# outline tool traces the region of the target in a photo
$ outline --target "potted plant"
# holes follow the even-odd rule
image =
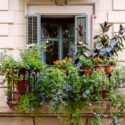
[[[31,78],[32,77],[36,78],[36,76],[38,72],[43,66],[43,64],[41,60],[38,52],[38,48],[35,46],[27,50],[22,51],[20,55],[21,57],[21,59],[17,61],[15,61],[13,57],[8,56],[4,59],[1,66],[1,71],[2,69],[5,74],[6,74],[6,78],[8,82],[8,85],[10,90],[8,90],[10,94],[9,94],[12,101],[14,97],[15,98],[14,100],[16,99],[15,94],[17,97],[18,93],[20,95],[18,96],[26,94],[28,92],[29,88],[29,81],[28,83],[29,78],[28,76],[29,74]]]
[[[65,74],[57,68],[51,67],[46,67],[42,73],[41,71],[41,76],[37,82],[36,86],[28,93],[26,95],[22,96],[19,102],[19,104],[18,108],[23,111],[26,112],[33,112],[37,111],[37,113],[41,111],[41,109],[45,108],[45,105],[47,105],[47,108],[49,108],[54,111],[55,108],[56,112],[60,108],[58,103],[60,98],[56,96],[59,94],[60,97],[60,93],[62,88],[61,83],[64,82],[64,78]],[[58,105],[58,107],[55,106]],[[46,109],[48,110],[50,109]]]
[[[104,58],[105,67],[104,65],[105,69],[105,71],[107,74],[111,74],[113,70],[113,67],[117,66],[116,65],[116,59],[113,57],[109,58]]]
[[[105,72],[97,71],[93,71],[91,75],[88,78],[84,75],[79,75],[79,68],[78,68],[72,64],[67,66],[68,70],[68,74],[64,74],[61,70],[55,67],[49,67],[51,66],[44,67],[44,71],[40,72],[40,77],[36,85],[32,90],[31,92],[24,95],[20,98],[19,103],[19,107],[23,112],[32,113],[39,113],[41,108],[45,110],[46,109],[45,107],[49,108],[48,112],[50,111],[55,113],[59,116],[63,118],[66,118],[70,124],[71,125],[80,125],[80,113],[84,110],[89,109],[92,113],[100,111],[100,109],[96,110],[93,108],[94,104],[90,102],[95,101],[93,102],[101,100],[102,104],[104,100],[110,100],[112,105],[115,108],[113,109],[117,108],[117,111],[121,111],[120,109],[124,108],[125,105],[123,104],[124,98],[125,96],[121,96],[121,92],[116,94],[116,87],[115,90],[112,86],[112,88],[109,87],[113,81],[113,76],[110,80]],[[99,119],[94,118],[91,124],[94,125],[97,123],[100,125],[101,123],[101,119],[102,113],[100,117],[99,115]],[[102,92],[107,90],[108,93],[105,97]],[[123,79],[124,81],[124,77],[120,77]],[[112,115],[113,113],[114,109],[111,113]],[[123,69],[122,73],[125,72]],[[114,74],[115,70],[113,70]],[[117,77],[117,75],[114,76]],[[93,97],[95,96],[96,98]],[[103,110],[102,108],[101,111]]]
[[[107,22],[102,23],[104,24],[100,24],[102,31],[102,33],[98,35],[97,35],[94,37],[95,41],[95,48],[92,52],[91,56],[94,58],[98,57],[102,59],[103,61],[105,57],[106,59],[107,57],[107,61],[108,60],[114,56],[118,56],[118,52],[123,50],[121,49],[124,47],[123,42],[125,39],[125,34],[124,36],[125,31],[122,25],[120,25],[119,31],[116,33],[112,33],[114,34],[110,37],[108,33],[108,32],[112,26],[112,25]],[[107,68],[110,66],[106,66],[106,71],[108,72],[109,75],[109,72],[107,70]],[[112,71],[111,65],[110,67],[110,71]]]
[[[80,123],[80,109],[81,111],[83,107],[87,105],[86,104],[88,100],[89,99],[91,94],[89,90],[88,89],[89,87],[88,86],[84,87],[85,84],[84,83],[86,78],[85,76],[81,77],[80,76],[79,74],[78,76],[78,68],[72,65],[72,66],[69,67],[69,71],[68,76],[64,78],[64,81],[62,85],[62,91],[61,96],[62,98],[60,100],[60,106],[57,105],[58,108],[59,106],[62,110],[61,111],[65,114],[66,114],[67,117],[65,117],[69,120],[70,124],[71,125],[79,125]],[[59,97],[59,94],[55,95],[58,97]]]
[[[121,51],[124,46],[123,43],[125,37],[124,33],[125,31],[122,25],[120,25],[120,29],[119,29],[118,33],[114,33],[111,38],[108,34],[108,32],[112,26],[112,25],[107,22],[102,23],[104,24],[100,24],[102,31],[102,33],[98,35],[97,34],[94,38],[96,42],[95,48],[92,55],[95,57],[96,56],[104,57],[105,56],[110,57],[114,55],[118,55],[118,51]]]
[[[103,59],[101,57],[97,56],[98,57],[94,57],[93,60],[94,65],[96,70],[102,71],[104,67],[103,66]]]
[[[104,99],[108,99],[109,91],[110,91],[109,88],[110,83],[109,80],[108,76],[105,74],[106,73],[98,70],[97,71],[93,71],[93,73],[92,73],[90,78],[93,80],[94,80],[93,86],[95,90],[95,93],[94,94],[99,97],[100,97],[101,100],[101,98]]]
[[[84,72],[86,75],[90,75],[92,73],[93,61],[91,59],[87,58],[86,58],[83,56],[80,57],[80,61],[82,64],[82,66],[80,67],[84,68]]]
[[[21,94],[19,92],[15,91],[12,93],[12,101],[19,101],[21,96]]]
[[[57,60],[53,62],[55,67],[59,69],[66,74],[68,73],[68,65],[72,64],[72,59],[68,57],[66,57],[62,60]]]

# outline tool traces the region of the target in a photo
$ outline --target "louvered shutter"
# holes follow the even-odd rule
[[[37,43],[38,41],[38,37],[37,35],[38,31],[37,33],[38,29],[38,17],[36,16],[28,16],[27,19],[27,43],[30,44]]]
[[[76,16],[75,19],[75,40],[76,50],[77,48],[78,47],[83,44],[87,44],[87,22],[88,24],[87,19],[87,15],[79,15],[81,16]]]

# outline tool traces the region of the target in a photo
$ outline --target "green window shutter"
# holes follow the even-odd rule
[[[88,20],[87,15],[78,15],[80,16],[76,16],[75,19],[75,41],[76,49],[80,46],[84,44],[87,44],[87,25],[88,21],[87,18]]]
[[[27,26],[27,44],[30,44],[37,43],[38,39],[38,34],[37,36],[38,32],[38,17],[36,16],[27,16],[26,20]]]

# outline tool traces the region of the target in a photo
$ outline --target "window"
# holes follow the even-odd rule
[[[85,15],[81,15],[83,16],[77,16],[69,18],[54,18],[42,17],[38,18],[38,16],[34,16],[30,17],[27,18],[27,29],[28,33],[27,38],[28,44],[36,43],[38,42],[38,38],[40,38],[40,43],[44,43],[45,47],[44,51],[43,52],[43,61],[50,65],[53,64],[54,61],[60,59],[64,59],[65,57],[69,57],[73,58],[76,51],[83,43],[87,43],[87,16]]]
[[[37,43],[37,16],[30,16],[28,17],[27,18],[27,26],[28,24],[27,30],[28,34],[27,35],[27,42],[28,44]]]
[[[74,47],[74,18],[67,18],[63,19],[55,18],[43,18],[41,21],[42,30],[41,35],[42,37],[41,42],[45,43],[46,44],[46,48],[44,52],[44,59],[47,64],[53,64],[53,61],[60,59],[62,59],[66,57],[72,57],[73,55],[71,49],[73,45]]]

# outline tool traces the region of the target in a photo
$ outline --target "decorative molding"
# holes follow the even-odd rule
[[[14,21],[14,12],[12,11],[0,11],[0,24],[12,24]]]
[[[41,0],[41,2],[37,2],[38,1],[34,0],[34,3],[33,1],[31,2],[30,0],[26,0],[26,4],[25,2],[26,6],[27,9],[27,5],[54,5],[55,4],[59,6],[59,2],[61,5],[60,6],[68,5],[66,6],[70,5],[69,6],[71,5],[76,6],[74,5],[78,6],[76,5],[83,6],[92,6],[93,8],[93,14],[95,19],[96,15],[95,17],[96,14],[96,2],[94,2],[95,0],[89,2],[88,0],[88,2],[84,1],[86,2],[82,1],[83,2],[78,1],[74,2],[70,0],[50,0],[50,2],[42,2],[43,1]],[[60,3],[61,2],[63,3]]]
[[[108,21],[109,23],[118,24],[122,24],[120,23],[125,24],[125,11],[111,11],[109,12],[108,13]]]
[[[66,0],[55,0],[55,4],[58,6],[62,6],[67,5],[68,1]]]
[[[85,6],[92,6],[93,8],[93,13],[95,19],[96,17],[96,4],[94,3],[88,3],[80,2],[82,3],[78,2],[70,2],[72,3],[68,2],[68,5],[72,5],[76,6],[74,5]]]
[[[122,7],[124,8],[119,7],[121,8],[117,7],[116,9],[115,4],[115,0],[112,0],[112,10],[115,11],[125,11],[125,6]],[[122,1],[116,0],[120,3]],[[123,3],[120,4],[125,5]],[[123,1],[124,3],[124,0]]]
[[[42,1],[39,0],[39,1],[34,0],[30,1],[31,0],[26,0],[26,4],[29,5],[54,5],[55,4],[55,0],[45,1],[40,0]]]
[[[8,11],[9,7],[9,3],[8,0],[0,0],[0,4],[1,2],[0,7],[0,11]]]

